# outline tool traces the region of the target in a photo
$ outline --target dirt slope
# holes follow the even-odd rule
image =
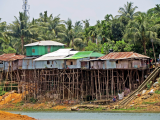
[[[8,112],[0,111],[0,120],[36,120],[36,119],[26,116],[28,115],[23,115],[13,114]]]

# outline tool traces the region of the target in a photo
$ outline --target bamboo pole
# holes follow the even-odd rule
[[[78,81],[79,83],[78,79],[78,75],[79,73],[77,68],[77,101],[78,99],[78,88],[79,90]]]
[[[73,91],[72,100],[74,96],[74,77],[75,73],[74,72],[74,68],[73,71]]]
[[[96,101],[98,99],[97,92],[97,82],[96,75],[96,71],[94,70],[95,82],[96,94]]]
[[[98,80],[99,88],[100,100],[101,98],[101,93],[100,88],[101,88],[100,84],[100,80],[99,76],[100,78],[99,73],[99,68],[98,70]]]
[[[112,70],[112,75],[111,88],[111,94],[113,98],[113,79],[114,81],[113,72],[113,68]]]
[[[108,68],[107,71],[107,82],[106,91],[107,97],[109,100],[109,93],[108,89],[109,77]]]

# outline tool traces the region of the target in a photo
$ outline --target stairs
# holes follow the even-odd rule
[[[147,83],[153,80],[157,77],[160,72],[160,67],[159,67],[155,68],[155,69],[146,79],[135,91],[128,96],[121,102],[119,104],[119,108],[121,108],[127,106],[128,103],[136,97],[136,93],[139,93],[140,92],[146,87]]]

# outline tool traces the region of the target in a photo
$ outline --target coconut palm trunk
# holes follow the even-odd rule
[[[146,43],[145,45],[146,41],[144,39],[143,43],[144,53],[146,56]]]
[[[22,47],[21,45],[22,49],[22,56],[24,53],[23,49],[24,43],[24,36],[21,36],[21,43]]]
[[[72,48],[74,48],[74,38],[73,36],[72,43]]]

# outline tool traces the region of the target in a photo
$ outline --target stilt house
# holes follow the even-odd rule
[[[132,52],[112,52],[104,56],[98,58],[97,61],[98,61],[102,63],[104,68],[107,69],[111,68],[122,69],[138,68],[146,68],[148,67],[147,63],[149,63],[149,61],[150,57],[140,54]],[[96,62],[96,61],[92,61],[95,62]]]
[[[51,68],[55,68],[62,69],[66,68],[65,64],[65,60],[63,60],[67,57],[69,57],[77,53],[79,51],[75,51],[74,49],[60,49],[56,51],[42,56],[34,60],[35,64],[35,68],[38,69]]]
[[[31,57],[35,56],[33,57],[37,56],[41,56],[51,52],[53,52],[59,49],[64,48],[64,44],[54,41],[51,41],[47,40],[45,41],[40,41],[32,43],[25,45],[24,45],[26,48],[26,56],[30,57],[33,56]]]
[[[9,71],[7,70],[11,71],[18,70],[18,69],[22,69],[22,59],[25,58],[25,55],[18,55],[14,53],[10,53],[8,54],[4,54],[0,55],[0,69],[2,70]]]
[[[71,69],[76,68],[80,68],[85,69],[90,68],[90,65],[88,61],[91,59],[95,59],[99,57],[103,56],[103,54],[91,51],[81,51],[77,53],[71,57],[67,58],[66,59],[66,64],[67,68]]]

